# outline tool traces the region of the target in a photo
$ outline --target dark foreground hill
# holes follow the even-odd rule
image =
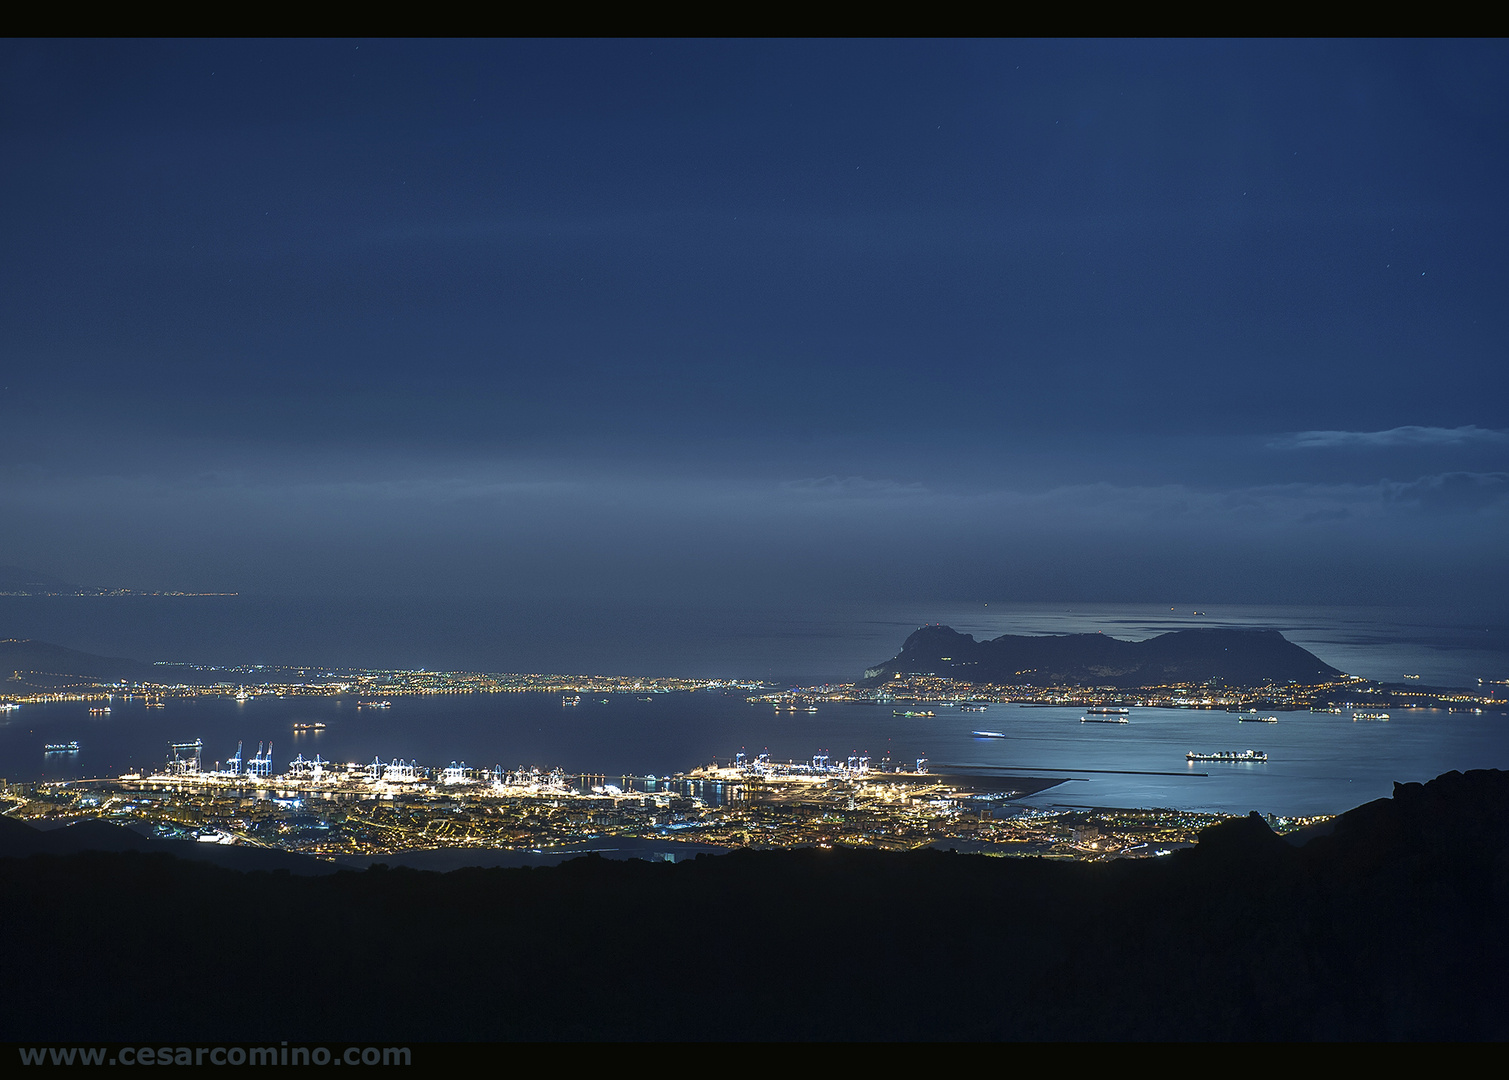
[[[108,853],[0,859],[6,943],[0,961],[8,993],[0,1038],[15,1040],[353,1040],[387,1044],[438,1039],[1502,1039],[1509,1035],[1509,773],[1474,772],[1396,788],[1394,796],[1344,814],[1331,833],[1298,848],[1275,837],[1255,815],[1208,829],[1196,848],[1164,859],[1096,865],[925,852],[822,851],[745,852],[671,865],[584,858],[552,869],[431,872],[380,870],[315,877],[229,871],[159,855]]]
[[[237,870],[283,870],[298,874],[323,874],[336,872],[338,867],[327,861],[278,849],[163,839],[141,835],[131,829],[104,821],[88,820],[45,831],[36,829],[22,822],[0,816],[0,858],[24,857],[36,854],[69,855],[82,852],[124,852],[159,853]]]
[[[866,673],[866,680],[875,684],[900,674],[930,674],[971,682],[1029,686],[1093,685],[1132,688],[1180,683],[1218,683],[1236,686],[1258,686],[1291,682],[1311,684],[1336,678],[1343,674],[1274,630],[1195,629],[1171,632],[1142,641],[1125,641],[1099,634],[1044,636],[1004,636],[980,642],[947,626],[926,626],[912,633],[897,656]]]

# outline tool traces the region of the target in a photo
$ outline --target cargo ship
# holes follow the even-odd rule
[[[1383,712],[1355,712],[1352,717],[1353,721],[1360,720],[1386,721],[1390,720],[1390,714]]]
[[[1268,716],[1264,717],[1255,715],[1247,716],[1238,715],[1238,722],[1250,722],[1277,723],[1277,716]]]
[[[44,751],[47,753],[73,753],[78,752],[81,748],[79,742],[75,740],[64,743],[49,743],[44,745]]]
[[[1004,733],[993,731],[977,730],[972,733],[975,737],[997,739],[1003,739],[1007,737]]]
[[[1212,753],[1199,753],[1192,751],[1186,754],[1187,761],[1196,762],[1265,763],[1268,759],[1266,753],[1258,750],[1249,749],[1241,751],[1220,751]]]
[[[1080,722],[1089,723],[1129,724],[1129,720],[1124,716],[1111,714],[1107,715],[1094,714],[1096,710],[1090,710],[1090,714],[1082,716]]]

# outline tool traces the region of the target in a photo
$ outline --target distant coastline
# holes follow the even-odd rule
[[[1060,605],[991,603],[985,610],[952,604],[742,608],[576,604],[570,606],[484,595],[426,599],[394,594],[311,596],[245,590],[243,581],[205,582],[203,586],[243,589],[237,596],[127,596],[81,599],[64,596],[0,596],[0,636],[56,642],[99,654],[220,666],[243,664],[478,671],[661,673],[714,677],[735,673],[779,685],[806,686],[853,681],[888,656],[919,626],[937,621],[983,641],[1004,634],[1045,635],[1092,633],[1137,640],[1185,628],[1281,628],[1287,638],[1344,671],[1381,682],[1403,682],[1404,673],[1421,674],[1420,684],[1474,689],[1483,680],[1509,679],[1509,625],[1487,613],[1476,615],[1397,609],[1238,606],[1212,609],[1208,617],[1159,613],[1154,605],[1089,605],[1067,612]],[[198,581],[107,581],[103,584],[185,589]]]
[[[147,591],[128,589],[95,589],[82,587],[66,591],[34,591],[0,590],[0,596],[9,597],[202,597],[219,597],[240,596],[238,592]]]
[[[15,566],[0,566],[0,597],[179,597],[202,596],[238,596],[238,592],[215,592],[172,590],[147,590],[113,587],[80,585],[62,580],[27,568]]]

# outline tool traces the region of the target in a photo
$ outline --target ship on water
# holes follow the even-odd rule
[[[1266,753],[1260,750],[1248,749],[1240,751],[1220,751],[1209,753],[1188,752],[1186,756],[1187,761],[1194,762],[1266,763],[1268,759]]]
[[[1129,724],[1129,720],[1126,716],[1113,714],[1098,714],[1093,709],[1079,719],[1081,723]]]
[[[1129,710],[1124,707],[1102,706],[1094,706],[1087,709],[1086,712],[1091,715],[1102,716],[1124,716],[1129,714]]]
[[[1238,722],[1251,722],[1276,723],[1278,718],[1272,715],[1268,716],[1248,715],[1238,715]]]
[[[972,733],[975,737],[995,739],[1003,739],[1008,737],[1004,733],[995,731],[977,730]]]
[[[44,745],[44,753],[77,753],[81,748],[79,742],[75,740],[64,743],[48,743]]]

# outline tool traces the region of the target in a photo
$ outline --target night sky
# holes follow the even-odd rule
[[[577,604],[1036,600],[1454,604],[1502,609],[1509,596],[1509,44],[1502,42],[6,42],[0,57],[0,560],[87,584],[277,595],[484,596]]]

